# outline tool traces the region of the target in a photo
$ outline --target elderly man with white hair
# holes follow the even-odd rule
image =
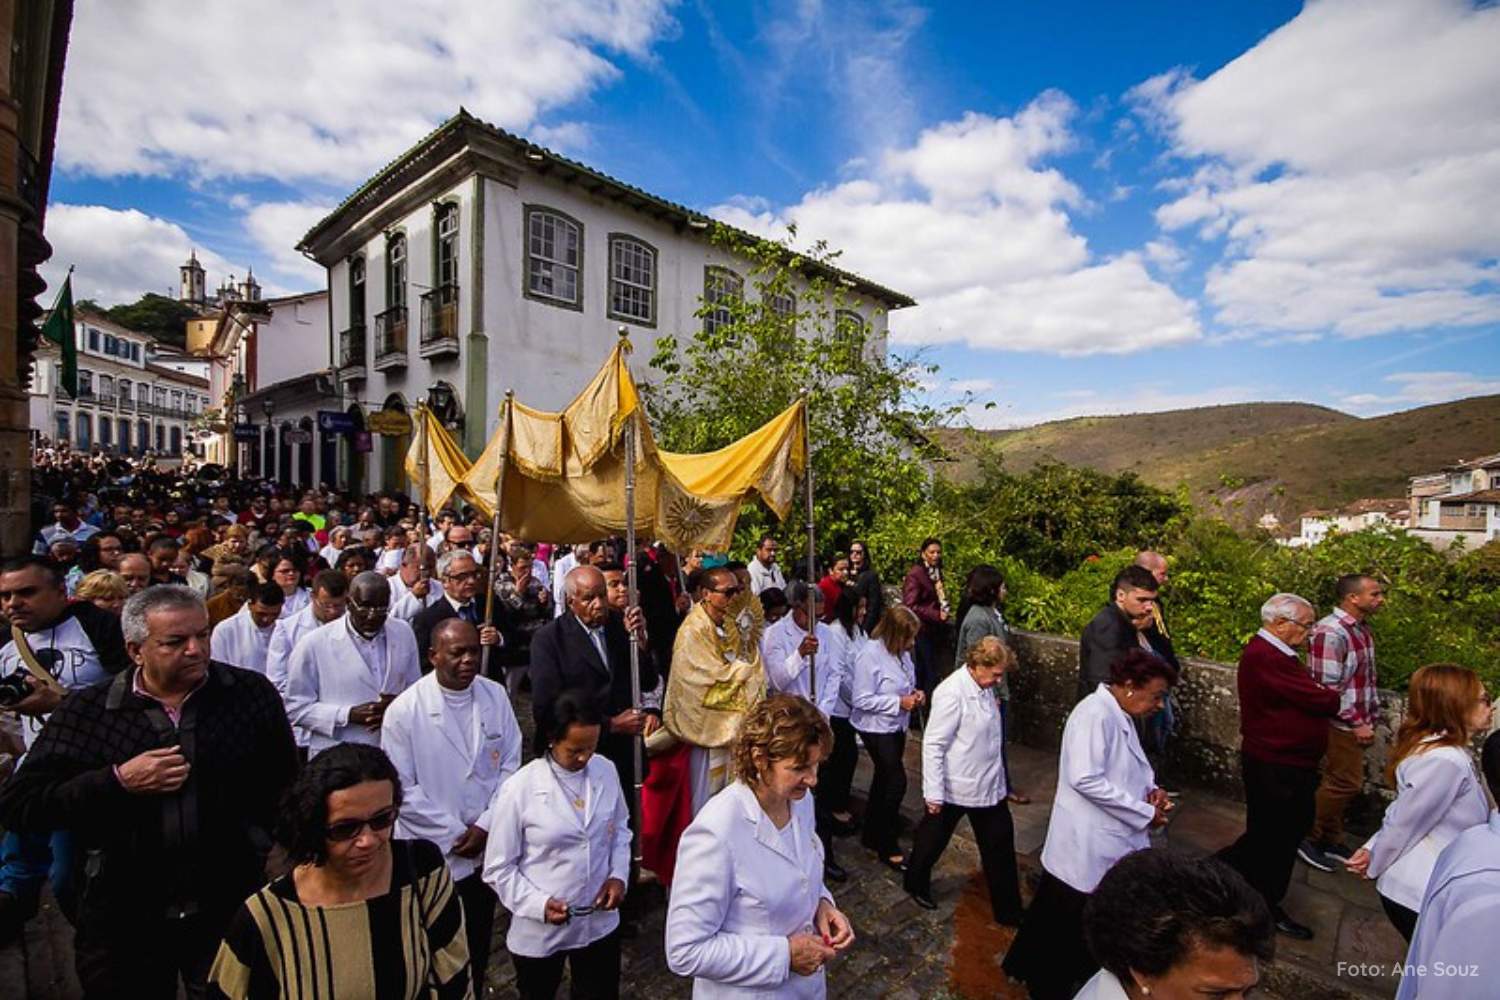
[[[422,542],[405,547],[398,572],[389,578],[392,592],[391,616],[410,623],[421,612],[443,598],[444,590],[436,575],[437,555]]]
[[[1241,761],[1246,801],[1246,828],[1244,834],[1220,855],[1266,898],[1279,932],[1300,941],[1313,937],[1311,929],[1291,919],[1281,907],[1295,862],[1298,844],[1312,821],[1321,760],[1328,740],[1328,721],[1339,713],[1340,693],[1313,680],[1295,650],[1304,649],[1318,617],[1311,603],[1295,594],[1279,593],[1267,600],[1261,610],[1262,627],[1248,642],[1240,657],[1237,675],[1242,737]]]

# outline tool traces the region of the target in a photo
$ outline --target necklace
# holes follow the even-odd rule
[[[585,772],[572,773],[561,767],[555,760],[549,758],[550,769],[556,782],[570,800],[574,808],[581,811],[586,807],[587,777]]]

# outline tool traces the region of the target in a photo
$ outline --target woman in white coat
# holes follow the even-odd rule
[[[874,770],[863,821],[862,844],[874,851],[884,864],[900,872],[906,871],[906,862],[898,841],[899,809],[907,787],[903,757],[910,712],[922,706],[926,695],[917,687],[912,656],[920,626],[917,616],[903,605],[887,607],[873,633],[855,660],[851,684],[852,706],[850,721],[870,755]]]
[[[1474,671],[1455,665],[1437,664],[1422,667],[1412,675],[1408,687],[1406,716],[1399,729],[1387,772],[1397,790],[1397,799],[1387,808],[1379,831],[1346,862],[1350,870],[1377,881],[1377,891],[1389,919],[1408,942],[1412,939],[1426,886],[1440,852],[1461,832],[1488,820],[1489,802],[1468,748],[1471,733],[1487,731],[1493,714],[1490,696]]]
[[[1044,875],[1003,966],[1007,974],[1026,983],[1034,1000],[1067,1000],[1099,968],[1084,942],[1082,917],[1085,902],[1106,872],[1124,855],[1149,846],[1149,830],[1165,824],[1172,807],[1165,792],[1156,786],[1154,775],[1136,734],[1135,722],[1161,710],[1169,688],[1178,678],[1174,665],[1140,648],[1122,653],[1110,666],[1110,679],[1077,704],[1065,724],[1059,761],[1058,784],[1041,859]]]
[[[924,817],[918,827],[904,883],[908,893],[925,909],[937,908],[931,897],[931,873],[961,819],[968,815],[978,846],[996,923],[1013,926],[1020,924],[1022,909],[1014,850],[1014,827],[1006,800],[1008,791],[1003,760],[1004,730],[999,702],[994,692],[1013,660],[1009,648],[997,636],[985,636],[969,647],[963,667],[953,672],[936,687],[922,743]]]
[[[825,963],[852,944],[853,930],[823,885],[823,849],[816,835],[813,804],[808,793],[816,784],[817,765],[831,747],[832,735],[822,713],[804,698],[778,693],[765,699],[745,715],[732,750],[736,780],[706,804],[680,840],[665,929],[666,958],[672,972],[694,978],[694,999],[743,997],[816,999],[826,997]]]
[[[556,994],[566,964],[570,968],[572,996],[605,999],[619,997],[620,946],[618,909],[624,898],[629,871],[631,837],[628,812],[614,763],[595,754],[603,720],[587,693],[565,690],[554,703],[546,754],[530,762],[501,786],[491,810],[483,876],[512,916],[506,942],[516,970],[518,992],[524,1000],[551,1000]]]
[[[1198,1000],[1208,997],[1237,1000],[1252,994],[1274,952],[1274,923],[1263,897],[1234,870],[1216,858],[1191,858],[1163,849],[1147,849],[1123,857],[1101,880],[1085,909],[1084,922],[1088,944],[1102,967],[1076,995],[1075,1000]]]

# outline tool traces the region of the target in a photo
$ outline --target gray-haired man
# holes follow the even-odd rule
[[[189,996],[200,995],[217,945],[235,908],[265,880],[264,862],[280,797],[294,776],[298,758],[276,688],[260,674],[211,661],[209,615],[200,596],[186,586],[158,585],[131,596],[122,611],[122,628],[131,665],[107,684],[72,693],[52,715],[17,773],[0,791],[0,824],[19,830],[71,829],[86,860],[75,942],[76,968],[86,996],[176,997],[179,976]]]

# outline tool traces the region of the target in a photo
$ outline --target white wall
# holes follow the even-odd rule
[[[271,320],[257,323],[257,387],[262,388],[330,367],[328,300],[326,292],[281,303],[272,303]]]

